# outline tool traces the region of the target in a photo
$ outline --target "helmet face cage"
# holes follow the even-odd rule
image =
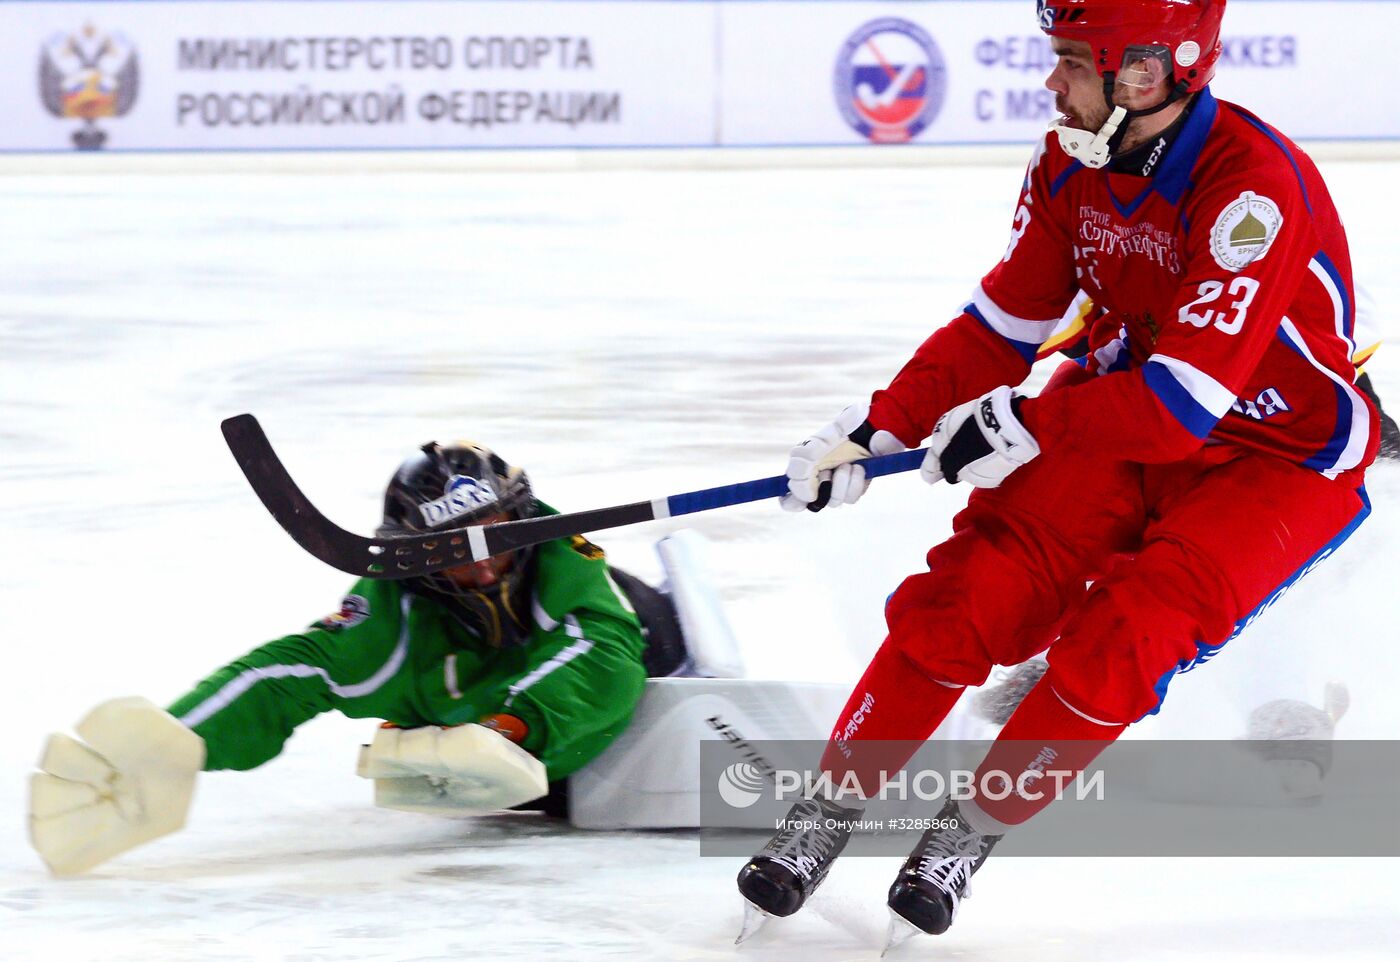
[[[1221,50],[1220,27],[1226,0],[1038,0],[1039,26],[1048,35],[1089,43],[1097,73],[1102,77],[1109,75],[1132,86],[1142,86],[1141,76],[1135,84],[1125,77],[1141,59],[1141,50],[1161,51],[1159,57],[1167,66],[1166,79],[1184,86],[1184,93],[1197,93],[1212,80]]]
[[[382,522],[376,533],[381,536],[413,534],[461,527],[504,514],[513,520],[536,516],[538,509],[527,474],[482,445],[463,441],[444,446],[431,442],[402,464],[386,488]],[[479,588],[460,585],[442,571],[405,581],[405,589],[439,601],[456,620],[495,647],[509,647],[523,643],[529,635],[528,609],[533,549],[521,549],[511,553],[508,564],[494,584]]]

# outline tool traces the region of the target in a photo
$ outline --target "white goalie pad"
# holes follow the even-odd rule
[[[744,743],[760,740],[796,740],[824,742],[848,695],[847,685],[709,678],[657,678],[647,680],[645,692],[628,728],[603,754],[569,778],[569,820],[575,827],[594,829],[691,828],[700,826],[700,741],[725,741],[735,746],[735,761],[745,759]],[[817,759],[772,757],[768,760],[777,767],[811,768]]]
[[[357,775],[374,780],[376,805],[384,808],[430,814],[475,815],[499,811],[537,798],[549,792],[545,765],[496,731],[474,723],[453,727],[379,728],[371,744],[361,747]]]
[[[674,602],[691,664],[684,674],[717,678],[741,678],[744,673],[744,666],[734,634],[721,605],[706,576],[705,558],[708,541],[697,532],[683,528],[660,540],[655,547],[667,578],[662,588]]]

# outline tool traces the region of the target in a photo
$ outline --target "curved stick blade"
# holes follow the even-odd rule
[[[272,516],[300,546],[320,560],[342,571],[360,576],[371,574],[377,556],[383,552],[383,545],[341,529],[328,520],[304,495],[281,462],[255,417],[250,414],[241,414],[222,421],[221,429],[229,448],[252,488]]]

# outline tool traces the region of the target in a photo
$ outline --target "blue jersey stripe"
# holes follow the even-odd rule
[[[1083,164],[1079,161],[1075,160],[1053,181],[1050,187],[1050,195],[1053,199],[1064,186],[1072,175],[1080,170],[1084,169]]]
[[[1029,365],[1034,363],[1038,354],[1040,345],[1021,341],[1010,338],[998,331],[987,320],[973,303],[967,303],[963,309],[999,338],[1015,350]]]
[[[1355,532],[1371,513],[1371,503],[1365,487],[1357,490],[1361,505],[1356,515],[1343,527],[1341,531],[1281,583],[1257,606],[1237,622],[1230,636],[1216,645],[1196,641],[1197,653],[1194,658],[1179,662],[1160,677],[1154,686],[1154,691],[1158,696],[1156,705],[1142,717],[1157,714],[1160,710],[1170,682],[1177,675],[1204,664],[1244,631],[1256,618],[1280,599],[1289,589],[1334,552]]]
[[[1126,327],[1121,327],[1118,340],[1122,345],[1122,350],[1117,358],[1104,373],[1112,373],[1130,370],[1132,360],[1129,334]]]
[[[1152,180],[1154,188],[1170,205],[1179,205],[1186,191],[1191,185],[1190,175],[1194,168],[1218,113],[1218,104],[1207,86],[1196,96],[1185,125],[1173,146],[1168,151]]]
[[[1126,330],[1120,327],[1120,333],[1118,338],[1101,348],[1092,355],[1100,368],[1095,373],[1100,376],[1127,370],[1131,367],[1131,351]],[[1117,351],[1109,361],[1108,355],[1117,347]]]
[[[1236,112],[1247,122],[1266,135],[1283,152],[1293,169],[1296,176],[1309,214],[1313,215],[1313,210],[1302,172],[1291,150],[1280,138],[1261,121],[1241,109]]]
[[[1344,336],[1349,339],[1354,338],[1355,305],[1339,271],[1334,264],[1323,251],[1319,251],[1313,257],[1336,286],[1342,300]]]
[[[1353,416],[1353,408],[1351,400],[1341,386],[1332,383],[1337,403],[1337,419],[1333,434],[1323,448],[1303,462],[1302,466],[1313,470],[1324,471],[1335,468],[1350,438],[1350,429]]]
[[[1110,186],[1106,187],[1110,200],[1121,215],[1126,218],[1131,218],[1134,214],[1154,191],[1154,184],[1149,182],[1136,197],[1125,204],[1120,201]]]
[[[1155,361],[1149,361],[1143,368],[1143,375],[1148,387],[1168,410],[1191,434],[1203,440],[1211,433],[1219,419],[1197,401],[1187,388],[1178,381],[1166,366]]]
[[[1353,403],[1347,391],[1340,385],[1328,378],[1329,382],[1333,388],[1336,399],[1336,421],[1333,432],[1325,446],[1302,463],[1302,466],[1313,470],[1324,471],[1334,469],[1349,441],[1354,412]],[[1312,366],[1313,362],[1301,348],[1293,340],[1281,326],[1276,334],[1280,340]]]

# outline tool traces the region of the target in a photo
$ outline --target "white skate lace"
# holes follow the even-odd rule
[[[795,807],[789,815],[786,825],[767,845],[763,853],[775,862],[788,868],[802,878],[807,878],[823,864],[844,834],[839,827],[827,827],[828,814],[814,803]],[[815,828],[806,829],[796,826],[798,822],[815,823]]]
[[[959,899],[970,896],[970,880],[974,863],[981,856],[986,839],[975,831],[962,834],[946,832],[935,835],[919,858],[916,869],[918,875],[937,887],[951,898],[955,909]]]

